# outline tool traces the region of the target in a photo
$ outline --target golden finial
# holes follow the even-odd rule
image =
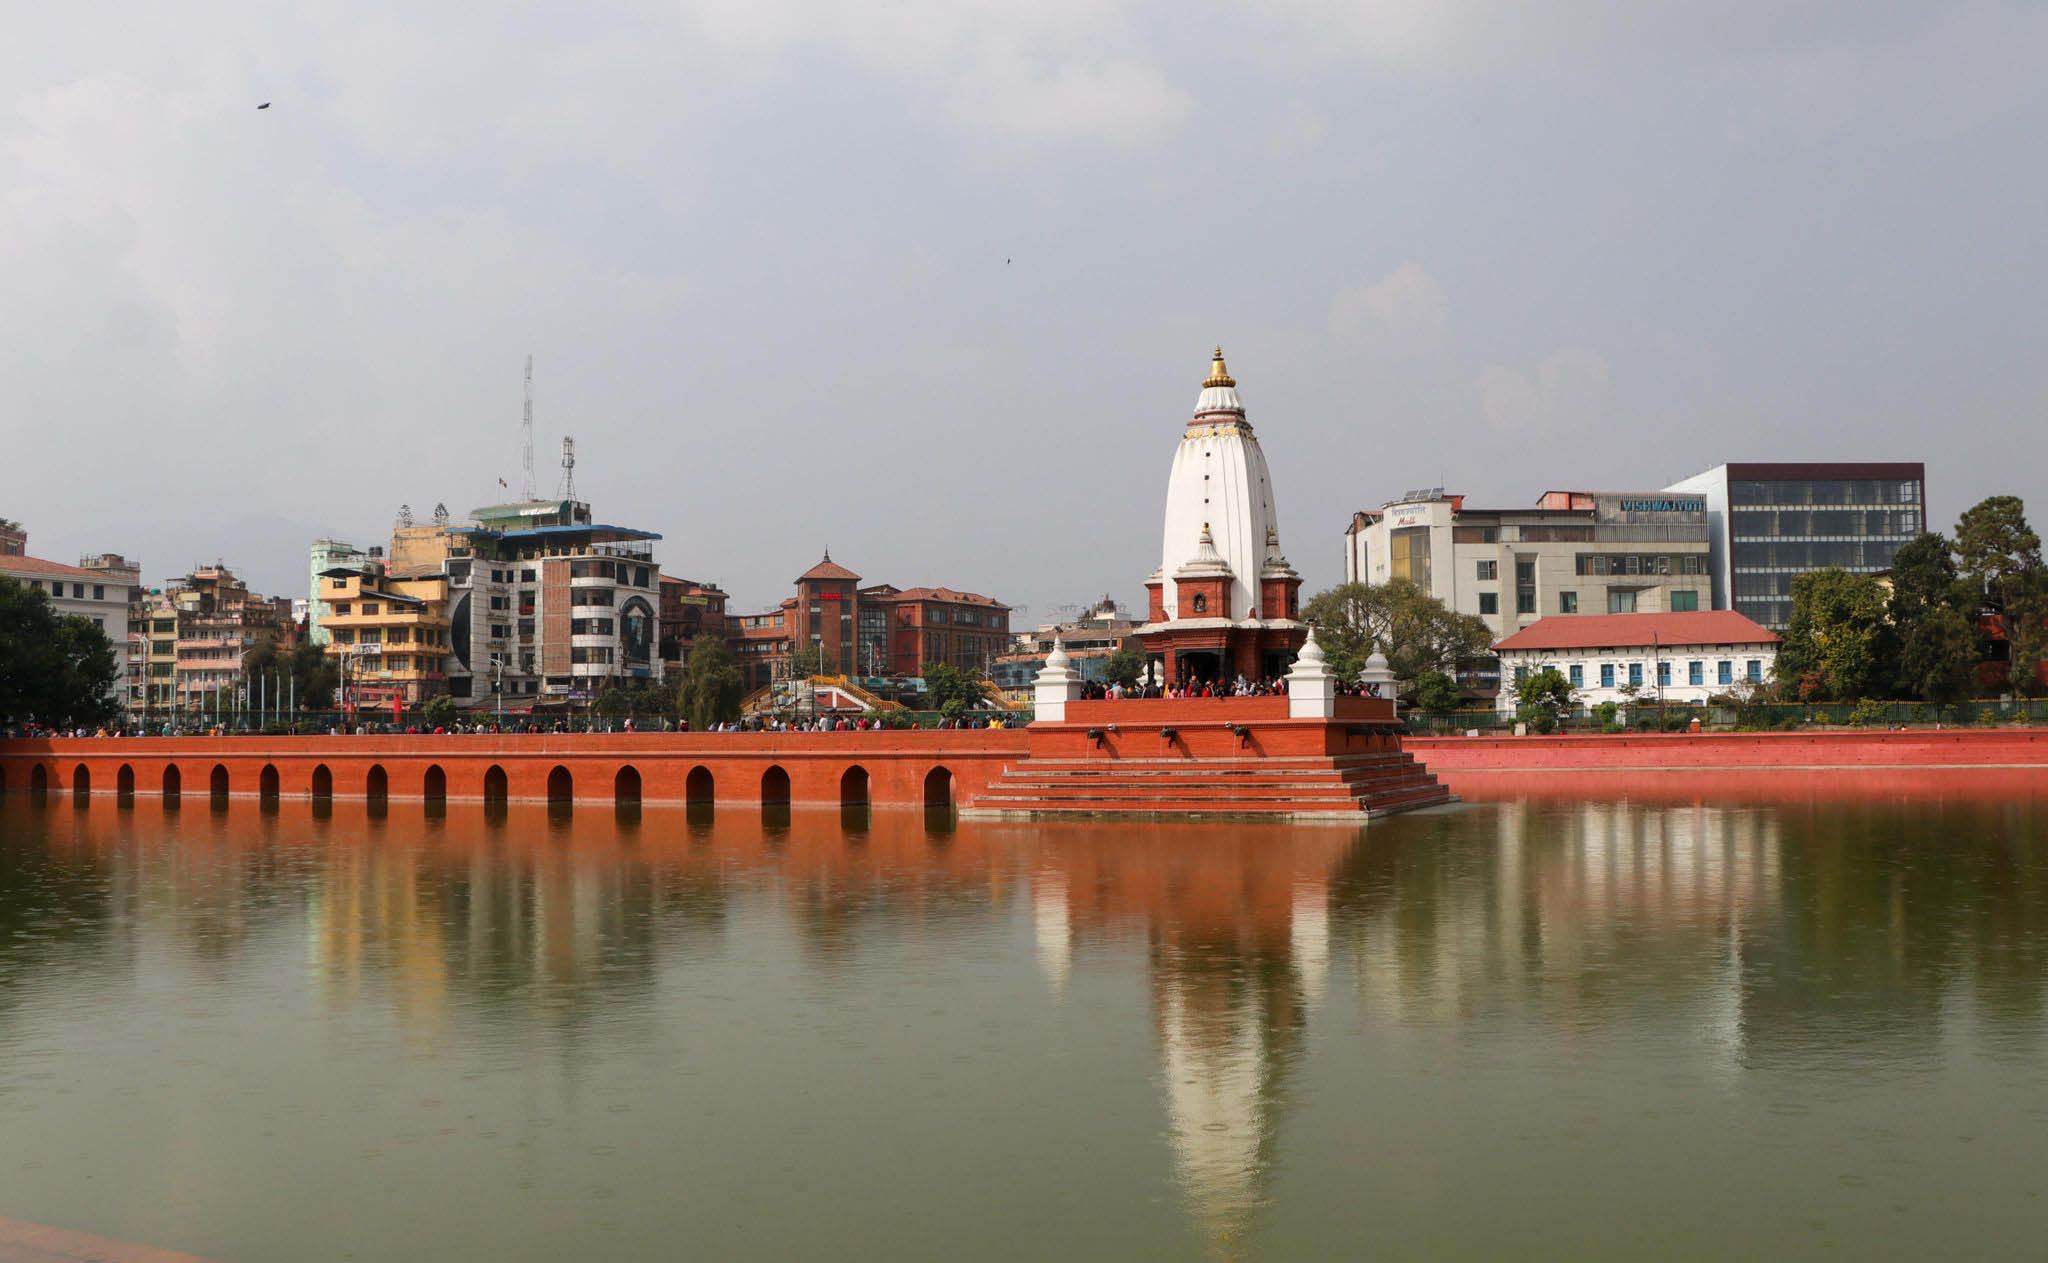
[[[1204,388],[1217,387],[1235,387],[1234,379],[1229,375],[1220,346],[1215,347],[1209,376],[1203,383]]]

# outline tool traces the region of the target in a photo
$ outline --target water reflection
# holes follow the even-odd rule
[[[414,1055],[529,1047],[536,1032],[553,1068],[580,1081],[623,1048],[655,1047],[705,962],[731,957],[805,982],[803,1005],[894,1004],[946,952],[986,959],[986,984],[1039,1025],[1064,1012],[1145,1032],[1161,1153],[1189,1233],[1222,1254],[1243,1252],[1286,1203],[1276,1180],[1318,1062],[1344,1067],[1346,1090],[1371,1093],[1380,1057],[1433,1059],[1438,1076],[1520,1062],[1567,1068],[1654,1050],[1722,1094],[1769,1073],[1859,1072],[1930,1079],[1946,1073],[1957,1048],[2038,1068],[2048,997],[2048,859],[2038,785],[2018,794],[1819,797],[1808,791],[1707,801],[1668,780],[1607,800],[1502,780],[1496,801],[1346,831],[1255,826],[957,824],[948,813],[637,808],[566,815],[543,806],[296,804],[181,815],[147,799],[125,808],[0,802],[0,1047],[51,1039],[46,1007],[67,992],[141,986],[174,970],[229,990],[283,959],[301,959],[307,992],[341,1037],[369,1010],[385,1016]],[[1104,1010],[1083,986],[1129,969],[1141,977],[1145,1011]],[[900,1159],[925,1179],[944,1176],[911,1153]],[[1107,1062],[1073,1072],[1114,1079]],[[801,1008],[774,1019],[803,1030]]]

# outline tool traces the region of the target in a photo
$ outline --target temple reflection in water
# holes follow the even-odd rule
[[[645,1037],[675,1005],[674,988],[717,956],[811,979],[812,995],[862,994],[909,959],[975,956],[998,986],[1022,971],[1013,1006],[1068,1009],[1088,977],[1137,970],[1150,1011],[1109,1015],[1147,1030],[1162,1158],[1194,1235],[1227,1254],[1246,1241],[1269,1203],[1301,1083],[1349,1043],[1452,1059],[1514,1054],[1532,1023],[1566,1056],[1622,1027],[1648,1029],[1689,1048],[1693,1070],[1723,1084],[1805,1055],[1815,1022],[1827,1025],[1830,1057],[1874,1064],[1935,1056],[1958,1020],[2008,1056],[2039,1052],[2048,955],[2048,883],[2037,803],[1932,796],[1912,817],[1909,833],[1968,846],[1909,846],[1871,823],[1897,802],[1617,802],[1519,792],[1459,811],[1380,822],[1360,832],[1249,825],[960,824],[912,813],[645,815],[390,811],[191,811],[0,805],[0,928],[18,945],[0,985],[0,1036],[27,1016],[27,987],[70,969],[121,975],[140,988],[173,971],[222,983],[296,959],[321,1010],[341,1018],[375,1012],[421,1055],[538,1028],[559,1069],[574,1076],[594,1045]]]

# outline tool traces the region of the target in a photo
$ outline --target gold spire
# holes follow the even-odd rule
[[[1203,384],[1204,388],[1217,387],[1235,387],[1234,379],[1229,375],[1220,346],[1216,346],[1209,375]]]

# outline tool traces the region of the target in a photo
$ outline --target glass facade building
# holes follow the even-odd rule
[[[1790,623],[1792,581],[1800,574],[1829,567],[1867,574],[1888,570],[1899,547],[1927,528],[1924,463],[1846,463],[1728,464],[1674,485],[1671,489],[1705,496],[1712,535],[1716,605],[1735,610],[1770,629],[1781,631]]]

